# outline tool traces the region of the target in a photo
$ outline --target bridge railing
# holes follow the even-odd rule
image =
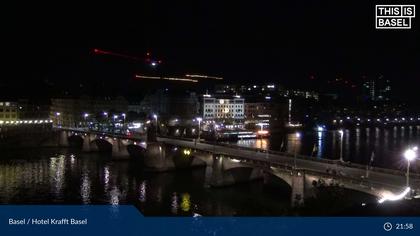
[[[294,168],[293,166],[286,163],[278,162],[274,162],[263,159],[259,159],[255,161],[250,160],[236,155],[232,155],[221,153],[219,154],[232,158],[242,160],[246,163],[251,162],[253,166],[257,166],[261,168],[273,167],[285,171],[301,171],[307,174],[312,174],[318,176],[322,178],[331,179],[338,181],[350,184],[358,185],[362,187],[369,188],[373,188],[386,187],[395,190],[399,190],[401,186],[394,185],[380,182],[369,179],[364,178],[345,175],[341,174],[337,172],[333,174],[332,173],[328,173],[314,169],[308,168]]]
[[[241,146],[234,144],[213,142],[209,141],[200,141],[200,143],[204,143],[210,145],[214,145],[226,147],[231,148],[238,150],[243,150],[248,151],[268,153],[268,154],[277,155],[293,158],[295,157],[294,153],[283,152],[258,148]],[[339,160],[325,159],[318,158],[304,155],[296,154],[297,159],[312,161],[329,164],[342,166],[343,167],[358,168],[356,169],[366,170],[366,165],[356,164],[358,163],[344,162]],[[388,174],[405,176],[405,171],[398,170],[371,166],[368,171],[380,172],[381,173]],[[409,177],[416,178],[420,178],[420,174],[411,172]],[[174,138],[185,141],[193,141],[193,139],[178,137]],[[164,137],[166,138],[175,139],[172,137]]]
[[[257,166],[261,168],[273,167],[285,171],[301,171],[307,174],[312,174],[321,177],[321,178],[332,179],[335,181],[339,181],[338,184],[350,184],[357,185],[362,188],[367,188],[371,190],[383,188],[390,190],[396,191],[401,190],[401,186],[375,181],[371,179],[364,178],[345,175],[343,175],[338,172],[335,174],[328,173],[313,169],[309,168],[295,168],[292,166],[284,163],[278,162],[269,162],[263,159],[264,160],[258,160],[252,164]],[[240,156],[229,155],[225,154],[220,154],[237,159],[241,159]],[[241,158],[246,163],[251,160]]]
[[[325,159],[317,158],[310,156],[303,155],[297,154],[296,157],[298,159],[313,161],[329,164],[339,165],[340,166],[360,169],[365,171],[368,166],[350,162],[345,162],[338,160]],[[296,156],[292,153],[284,152],[270,150],[266,150],[258,148],[246,147],[240,146],[233,144],[227,144],[225,143],[220,145],[241,150],[256,151],[264,152],[269,154],[278,155],[294,158]],[[369,171],[379,172],[381,173],[388,174],[405,176],[406,172],[404,171],[392,169],[378,167],[370,166]],[[420,178],[420,174],[411,172],[410,177],[416,178]]]
[[[104,136],[108,136],[114,138],[124,139],[135,140],[144,141],[144,137],[134,136],[128,136],[123,134],[119,134],[115,133],[105,132],[93,130],[89,130],[81,128],[60,127],[53,127],[56,129],[74,132],[85,133],[89,133]]]
[[[200,143],[204,143],[210,145],[214,145],[226,147],[241,150],[257,152],[262,152],[274,155],[278,155],[293,158],[296,156],[293,153],[283,152],[258,148],[240,146],[235,144],[221,143],[201,140]],[[335,160],[327,159],[316,158],[309,156],[297,154],[296,157],[298,159],[319,162],[329,164],[333,164],[341,166],[346,167],[356,168],[365,170],[367,165],[363,165],[349,162],[343,162],[339,160]],[[116,138],[138,140],[142,139],[139,137],[129,137],[125,135],[96,131],[66,127],[59,127],[59,129],[77,132],[81,132],[92,133],[99,135],[106,135],[111,136]],[[369,167],[370,171],[378,172],[386,174],[399,175],[404,176],[406,173],[403,171],[385,168],[377,167]],[[160,137],[172,139],[177,139],[190,142],[195,140],[194,139],[188,138],[178,137],[160,136]],[[409,177],[420,179],[420,174],[411,172]]]

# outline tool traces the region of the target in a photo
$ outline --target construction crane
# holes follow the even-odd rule
[[[110,56],[117,57],[133,61],[142,61],[154,68],[162,64],[162,60],[153,58],[150,52],[146,52],[145,56],[142,58],[118,52],[111,51],[94,48],[92,53],[99,55],[106,55]],[[185,82],[190,82],[195,83],[199,82],[199,79],[204,79],[223,80],[223,78],[214,76],[195,74],[185,74],[185,76],[179,77],[157,76],[151,76],[135,74],[137,75],[133,76],[137,79],[158,80],[180,81]]]
[[[116,52],[95,48],[91,51],[95,54],[100,55],[105,55],[117,57],[126,59],[134,61],[142,61],[151,66],[152,67],[156,67],[162,64],[162,60],[153,58],[150,52],[147,52],[143,58],[138,57],[130,55],[117,52]]]

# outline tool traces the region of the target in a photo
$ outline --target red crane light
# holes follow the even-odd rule
[[[129,55],[111,51],[107,51],[95,48],[93,49],[93,53],[97,54],[106,55],[122,58],[135,61],[145,61],[147,64],[152,63],[151,65],[154,66],[161,63],[163,62],[160,60],[156,61],[148,56],[152,55],[150,54],[152,53],[148,52],[145,54],[148,55],[144,58],[141,58]]]

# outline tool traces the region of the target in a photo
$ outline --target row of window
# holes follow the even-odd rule
[[[243,110],[242,109],[230,110],[226,111],[223,109],[214,109],[216,110],[210,109],[205,109],[204,111],[207,113],[214,113],[212,112],[221,113],[228,113],[230,112],[243,113]]]
[[[204,105],[204,107],[231,107],[229,108],[238,107],[243,107],[243,105],[234,105],[230,104],[228,105]]]
[[[230,114],[221,115],[217,114],[215,115],[213,114],[204,114],[204,117],[207,118],[211,118],[215,117],[220,118],[242,118],[245,116],[238,114],[240,115]]]
[[[244,99],[237,99],[239,98],[231,99],[221,99],[209,98],[205,98],[204,101],[204,103],[216,103],[223,102],[230,103],[228,102],[233,103],[233,102],[237,103],[239,102],[244,103]]]
[[[6,109],[0,108],[0,112],[16,112],[16,109]]]
[[[9,102],[0,102],[0,106],[9,106],[12,104]]]
[[[4,114],[0,114],[0,118],[16,118],[16,114],[10,114],[12,115],[7,114],[3,115]]]

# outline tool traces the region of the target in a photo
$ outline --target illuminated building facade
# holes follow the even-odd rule
[[[203,104],[202,109],[203,119],[206,120],[244,120],[244,99],[237,96],[230,98],[216,98],[209,95],[205,94],[203,98]]]
[[[4,101],[0,101],[0,120],[3,121],[8,121],[17,120],[18,118],[18,105],[16,102]]]

